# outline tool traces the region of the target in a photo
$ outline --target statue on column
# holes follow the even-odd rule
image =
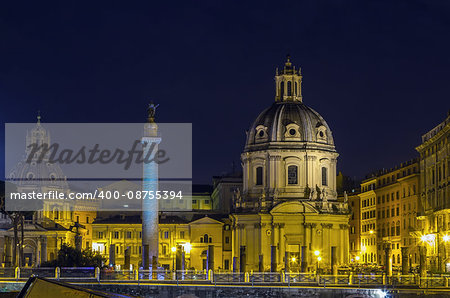
[[[156,110],[159,106],[159,104],[157,104],[155,105],[152,101],[149,105],[147,110],[148,114],[148,122],[150,123],[154,123],[155,116],[156,112]]]

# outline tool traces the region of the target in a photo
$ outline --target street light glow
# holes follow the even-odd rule
[[[361,259],[359,258],[361,257],[357,256],[355,257],[356,261],[359,261]]]
[[[446,234],[446,235],[443,236],[443,240],[444,242],[448,242],[450,240],[450,236]]]
[[[177,248],[176,250],[176,247],[172,247],[171,250],[172,252],[176,252]]]
[[[375,232],[372,230],[370,230],[369,233],[372,234]]]
[[[321,251],[318,250],[314,251],[314,255],[317,256],[321,255],[320,254],[320,252]]]
[[[192,247],[190,243],[188,242],[183,245],[184,249],[187,253],[190,253]]]
[[[317,260],[320,262],[322,259],[323,258],[319,256],[318,258],[317,256]]]
[[[296,258],[294,257],[292,257],[292,262],[296,262]]]
[[[436,238],[435,234],[428,234],[426,235],[422,235],[421,237],[421,241],[424,242],[428,242],[430,244],[435,241],[435,236]]]

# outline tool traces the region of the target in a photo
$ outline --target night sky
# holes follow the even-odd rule
[[[159,104],[157,122],[193,122],[193,167],[194,183],[210,183],[211,177],[231,170],[233,161],[238,164],[245,140],[245,131],[260,112],[274,101],[274,73],[277,66],[282,67],[287,53],[291,55],[294,64],[303,68],[303,102],[318,111],[330,125],[339,154],[338,169],[353,177],[362,177],[373,170],[391,167],[416,156],[415,147],[420,144],[422,135],[445,119],[449,107],[450,71],[450,2],[444,1],[282,1],[208,1],[158,1],[135,4],[131,1],[47,2],[3,1],[0,7],[0,116],[2,124],[10,122],[34,122],[39,109],[44,122],[145,122],[147,104],[151,99]],[[4,129],[1,129],[0,138],[0,177],[4,177]]]

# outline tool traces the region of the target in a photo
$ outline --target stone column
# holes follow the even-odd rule
[[[142,221],[142,264],[144,269],[148,270],[151,263],[153,271],[157,269],[159,249],[159,200],[142,200],[142,211],[141,215]],[[149,122],[145,124],[144,131],[144,136],[141,141],[142,141],[144,156],[148,155],[148,160],[151,160],[158,151],[158,145],[161,141],[161,139],[158,135],[158,127],[156,123],[154,123],[154,114],[152,118],[149,113]],[[151,162],[143,164],[143,180],[142,187],[143,191],[158,191],[158,164],[155,162]]]
[[[420,276],[422,277],[426,277],[427,272],[426,267],[427,259],[426,254],[427,254],[426,250],[426,246],[421,245],[419,246],[420,268]]]
[[[308,254],[311,241],[311,224],[309,223],[304,223],[304,233],[305,237],[304,246],[302,246],[302,272],[306,272],[308,268],[309,258]]]
[[[277,257],[276,259],[277,253],[276,246],[272,245],[271,248],[271,272],[276,272],[277,270]]]
[[[214,245],[210,245],[208,246],[207,257],[207,267],[208,271],[210,269],[214,270]]]
[[[246,270],[246,248],[245,246],[241,246],[240,249],[240,261],[239,259],[240,267],[240,272],[245,272]]]
[[[402,261],[402,273],[403,275],[407,275],[409,272],[409,260],[408,251],[408,247],[401,247]]]
[[[337,267],[338,269],[337,262],[337,251],[336,253],[337,247],[335,246],[331,246],[331,264],[332,274],[337,276],[338,272]]]
[[[279,249],[278,258],[280,261],[281,263],[282,259],[282,258],[285,253],[285,242],[284,229],[285,225],[284,223],[280,223],[279,226],[279,243],[278,245]]]
[[[255,223],[254,226],[254,251],[254,255],[253,257],[257,263],[259,273],[260,272],[264,271],[262,270],[261,270],[263,266],[262,262],[261,245],[261,224],[259,223]]]
[[[46,236],[42,236],[40,239],[41,246],[40,251],[41,249],[41,264],[47,261],[47,240]]]
[[[301,246],[301,256],[300,254],[301,262],[301,272],[306,272],[307,270],[308,265],[307,258],[307,246]]]
[[[391,244],[389,243],[387,244],[386,244],[384,248],[385,254],[385,272],[386,276],[392,276],[392,266],[391,249]]]
[[[285,267],[284,271],[287,272],[290,270],[290,263],[289,256],[289,252],[286,251],[285,254]]]
[[[271,271],[274,272],[277,270],[278,255],[279,237],[279,224],[277,223],[275,223],[271,226],[273,227],[271,253],[271,267]],[[275,269],[273,269],[273,266],[275,266]],[[274,253],[276,255],[272,256]]]

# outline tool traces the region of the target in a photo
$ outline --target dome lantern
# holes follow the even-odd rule
[[[276,92],[275,101],[278,102],[294,101],[298,102],[302,102],[301,87],[302,78],[301,71],[301,67],[297,70],[292,64],[290,60],[290,56],[288,54],[284,67],[280,73],[277,68],[275,78],[276,88]]]

